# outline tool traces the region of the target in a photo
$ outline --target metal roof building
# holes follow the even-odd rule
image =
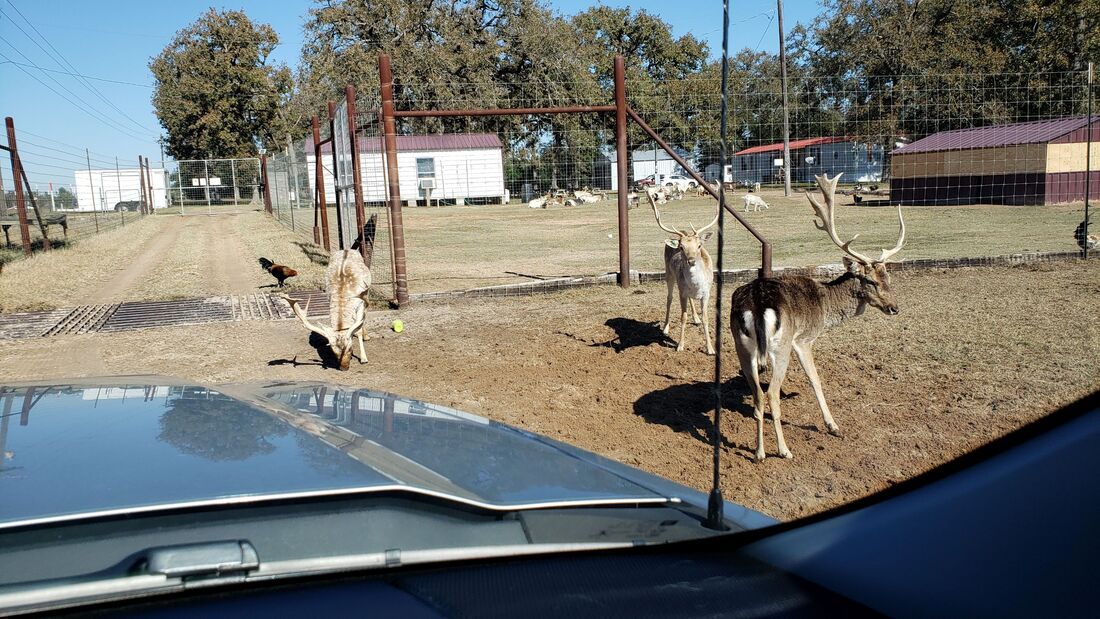
[[[928,205],[985,203],[1021,205],[1053,204],[1084,199],[1086,160],[1086,142],[1090,125],[1085,115],[1048,120],[939,132],[892,151],[891,201],[900,204]],[[1100,154],[1094,145],[1091,169],[1092,197],[1100,196]],[[1091,125],[1092,139],[1095,143],[1100,137],[1100,120],[1094,117]]]
[[[884,153],[883,145],[860,143],[852,138],[839,136],[827,136],[790,140],[789,145],[791,156],[791,181],[798,183],[813,183],[815,175],[844,173],[843,182],[878,181],[883,177]],[[726,182],[750,182],[773,183],[782,182],[783,142],[773,144],[757,145],[733,153],[732,165],[727,167]],[[717,167],[710,172],[712,177],[717,178]]]

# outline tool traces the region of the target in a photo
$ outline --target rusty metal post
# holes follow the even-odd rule
[[[261,160],[261,179],[264,201],[265,210],[269,215],[272,214],[272,205],[268,182],[267,163],[267,159],[266,154],[262,154],[260,158]]]
[[[42,218],[41,211],[37,204],[31,185],[24,169],[20,165],[20,172],[22,180],[26,187],[28,196],[30,200],[32,209],[35,215],[36,221],[43,239],[43,250],[49,252],[52,246],[48,235],[48,229]]]
[[[382,102],[382,111],[385,153],[387,168],[391,234],[393,242],[393,257],[395,277],[395,294],[398,305],[405,305],[409,301],[401,202],[398,169],[396,135],[396,123],[394,113],[393,90],[393,79],[389,56],[383,53],[379,58],[379,68]]]
[[[353,178],[353,185],[355,197],[355,208],[357,227],[356,236],[359,246],[359,250],[369,269],[371,257],[364,236],[365,215],[364,210],[360,155],[358,146],[355,98],[355,90],[353,85],[346,85],[345,92],[346,108],[348,119],[349,142],[351,150]]]
[[[25,256],[31,256],[33,252],[31,243],[29,227],[23,193],[22,184],[20,180],[22,168],[18,153],[13,117],[6,117],[5,121],[7,133],[9,151],[16,195],[16,205],[23,248]]]
[[[318,118],[314,115],[312,123],[315,157],[315,186],[317,193],[317,198],[316,202],[320,217],[321,235],[323,246],[327,251],[331,251],[330,236],[328,225],[327,206],[324,180],[323,176],[322,151],[320,140],[320,130]]]
[[[147,209],[146,207],[147,203],[146,188],[144,176],[144,164],[143,166],[142,156],[139,155],[138,159],[139,167],[139,182],[140,202],[139,209],[142,216],[147,215]]]
[[[618,283],[623,288],[630,287],[629,219],[627,182],[627,107],[625,87],[625,63],[622,55],[616,55],[614,63],[614,86],[616,133],[616,161],[618,190],[617,195],[618,217],[619,270]]]
[[[337,227],[337,242],[339,249],[348,249],[343,246],[343,221],[341,216],[343,203],[341,194],[339,172],[339,166],[335,135],[335,124],[336,104],[332,101],[328,101],[328,108],[330,136],[333,163],[334,187],[334,191]]]

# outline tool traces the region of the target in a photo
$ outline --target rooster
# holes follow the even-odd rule
[[[286,279],[297,276],[298,272],[292,268],[277,264],[265,258],[261,257],[259,261],[261,268],[269,273],[279,281],[279,287],[283,287]]]
[[[1078,246],[1083,250],[1095,250],[1100,243],[1100,238],[1095,234],[1087,234],[1089,225],[1088,218],[1079,224],[1074,233],[1074,238]]]

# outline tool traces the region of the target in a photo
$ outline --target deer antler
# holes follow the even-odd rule
[[[696,234],[700,234],[717,223],[719,218],[721,208],[720,204],[716,201],[716,211],[714,219],[708,224],[702,228],[697,231]]]
[[[657,223],[661,229],[672,234],[681,235],[680,231],[666,226],[661,220],[660,214],[652,195],[647,189],[644,193],[646,194],[647,198],[650,203],[656,218]]]
[[[850,245],[859,235],[854,235],[848,242],[842,242],[837,235],[834,219],[835,191],[842,173],[838,173],[836,177],[831,179],[826,175],[816,175],[816,179],[825,202],[824,207],[811,193],[807,193],[807,197],[821,223],[814,221],[814,227],[827,233],[834,244],[851,257],[862,264],[869,266],[874,262],[869,258],[851,249]]]
[[[282,298],[288,302],[293,312],[304,325],[311,331],[320,335],[330,341],[334,334],[324,327],[313,324],[307,319],[309,301],[307,300],[306,308],[304,312],[297,301],[284,294]]]
[[[904,243],[905,237],[905,224],[903,218],[900,203],[898,206],[899,227],[900,229],[899,238],[895,247],[889,250],[883,249],[878,262],[885,263],[894,255],[900,251]]]

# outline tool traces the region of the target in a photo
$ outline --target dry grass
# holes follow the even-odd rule
[[[590,275],[618,270],[616,203],[607,201],[582,207],[541,210],[520,205],[472,207],[404,208],[410,290],[420,292],[531,280],[521,276]],[[1083,216],[1081,205],[1019,207],[999,206],[905,207],[908,236],[901,258],[965,257],[1008,254],[1026,251],[1074,251],[1072,232]],[[812,227],[812,212],[802,194],[784,198],[781,191],[765,190],[761,194],[773,208],[744,216],[772,242],[775,266],[805,266],[839,261],[839,253],[823,234]],[[897,235],[897,219],[894,208],[844,206],[838,209],[837,221],[842,235],[861,234],[855,246],[876,254],[879,247],[892,245]],[[663,269],[661,246],[665,235],[656,225],[649,207],[630,211],[632,269],[656,271]],[[727,217],[726,268],[744,268],[759,265],[759,243],[731,218]],[[662,206],[665,223],[686,228],[690,222],[700,227],[713,217],[713,199],[691,198]],[[740,210],[742,191],[728,197]],[[709,247],[713,253],[717,240],[710,240]]]
[[[132,265],[150,239],[162,231],[168,222],[165,218],[147,217],[120,228],[81,240],[67,247],[8,264],[0,275],[0,312],[28,311],[70,306],[85,302],[101,287]]]
[[[688,329],[689,350],[678,354],[654,332],[663,311],[661,285],[648,285],[625,291],[609,285],[525,298],[483,299],[454,304],[420,304],[399,312],[408,327],[401,335],[384,328],[397,312],[369,313],[368,363],[345,373],[320,367],[306,331],[297,321],[235,323],[5,342],[0,357],[0,375],[14,380],[157,373],[208,383],[260,380],[315,380],[379,389],[456,407],[545,434],[703,490],[709,484],[712,359],[704,355],[699,328]],[[1095,301],[1100,295],[1100,270],[1095,262],[1049,265],[903,273],[896,279],[902,314],[892,318],[873,311],[824,335],[815,348],[815,359],[843,437],[827,436],[806,379],[797,365],[789,371],[782,417],[794,460],[771,458],[759,465],[750,462],[755,431],[727,330],[723,348],[726,359],[723,474],[725,497],[785,519],[818,511],[881,489],[959,455],[1100,387],[1100,326],[1095,319]],[[767,451],[774,456],[775,444],[769,429]]]

